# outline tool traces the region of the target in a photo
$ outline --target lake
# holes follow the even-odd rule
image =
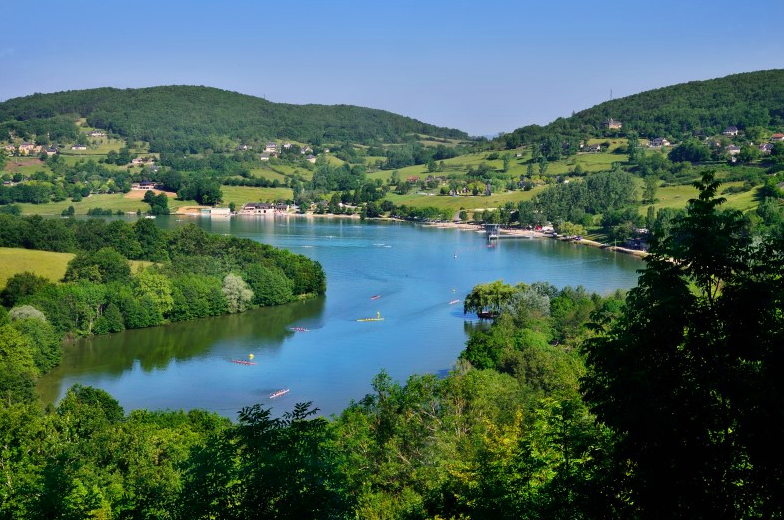
[[[462,300],[475,284],[501,279],[508,283],[547,281],[558,287],[582,285],[601,294],[634,286],[643,263],[635,257],[549,239],[501,239],[495,247],[487,247],[484,234],[407,223],[300,217],[279,218],[185,219],[172,216],[155,219],[158,225],[169,230],[193,221],[209,232],[249,238],[300,253],[321,262],[327,275],[328,293],[322,298],[228,316],[211,318],[84,339],[67,345],[61,364],[40,380],[38,388],[45,403],[57,401],[71,385],[78,383],[108,390],[125,409],[208,409],[234,419],[239,408],[257,403],[273,406],[276,415],[291,409],[296,402],[311,401],[326,415],[335,414],[370,391],[371,380],[382,368],[401,383],[412,374],[445,373],[453,366],[466,341],[468,331],[477,325],[476,316],[463,316]],[[256,366],[236,364],[231,359],[248,359],[251,353]],[[270,393],[283,388],[291,391],[271,401]],[[375,317],[379,312],[384,321],[356,322],[361,318]],[[293,332],[292,327],[302,327],[308,332]]]

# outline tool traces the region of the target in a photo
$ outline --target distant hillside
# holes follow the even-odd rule
[[[10,129],[18,134],[48,132],[52,138],[70,136],[64,117],[77,114],[86,119],[89,125],[114,132],[122,136],[150,142],[151,151],[202,151],[208,148],[218,149],[228,139],[239,141],[286,139],[312,143],[348,141],[358,143],[385,142],[399,142],[411,134],[424,134],[441,138],[467,139],[467,133],[458,130],[439,127],[385,111],[346,105],[298,105],[275,103],[255,97],[213,88],[194,86],[164,86],[140,89],[124,89],[106,88],[33,95],[9,100],[0,104],[0,124],[4,133]]]
[[[633,131],[644,137],[678,136],[700,133],[710,135],[719,133],[730,124],[742,128],[754,126],[781,128],[784,124],[784,70],[768,70],[733,75],[711,80],[685,83],[644,92],[600,104],[566,118],[560,118],[545,126],[529,125],[497,139],[510,148],[539,140],[545,136],[557,135],[581,137],[607,135],[607,131],[601,124],[610,117],[623,123],[621,133]]]

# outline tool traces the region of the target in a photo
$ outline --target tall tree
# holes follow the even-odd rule
[[[780,239],[766,239],[759,243],[745,239],[743,217],[736,211],[718,211],[724,199],[715,197],[719,185],[709,171],[695,186],[700,190],[698,199],[690,200],[686,216],[676,220],[672,233],[653,245],[637,287],[630,291],[622,317],[610,326],[595,325],[600,334],[584,346],[589,372],[582,382],[585,395],[598,419],[613,430],[618,440],[613,456],[616,466],[627,469],[615,493],[628,493],[640,518],[778,518],[784,511],[784,502],[780,490],[784,484],[784,457],[780,457],[780,441],[784,428],[781,404],[784,400],[784,384],[780,375],[784,367],[784,316],[784,264],[781,260],[784,250]]]

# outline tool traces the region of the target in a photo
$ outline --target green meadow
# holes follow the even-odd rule
[[[8,279],[14,275],[22,272],[29,271],[55,282],[61,280],[65,274],[68,262],[73,258],[75,254],[12,248],[0,248],[0,287],[4,287]]]
[[[226,206],[233,201],[238,207],[249,202],[253,202],[274,201],[278,199],[290,199],[292,196],[292,190],[288,188],[264,188],[233,186],[222,186],[221,188],[223,195],[223,206]],[[189,201],[186,205],[195,205],[195,202]]]
[[[98,157],[105,156],[110,150],[119,151],[125,144],[121,141],[117,140],[97,139],[99,142],[98,146],[88,145],[88,150],[71,150],[70,147],[66,147],[60,150],[60,155],[70,157],[79,157],[86,158],[98,156]]]
[[[405,195],[400,195],[390,192],[385,198],[396,204],[417,207],[435,207],[441,209],[449,209],[457,211],[461,209],[472,210],[495,208],[501,207],[508,202],[515,203],[531,199],[538,193],[543,190],[545,186],[541,186],[528,191],[515,191],[495,193],[489,196],[463,196],[425,195],[412,192]]]
[[[0,248],[0,288],[4,287],[8,279],[17,274],[24,272],[30,272],[54,282],[59,282],[64,277],[68,263],[75,255],[71,253],[65,253],[15,248]],[[132,271],[136,272],[140,268],[152,265],[151,261],[130,261]]]

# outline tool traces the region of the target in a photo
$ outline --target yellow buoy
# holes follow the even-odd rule
[[[253,359],[254,357],[255,356],[251,353],[250,355],[249,353],[249,359]]]

